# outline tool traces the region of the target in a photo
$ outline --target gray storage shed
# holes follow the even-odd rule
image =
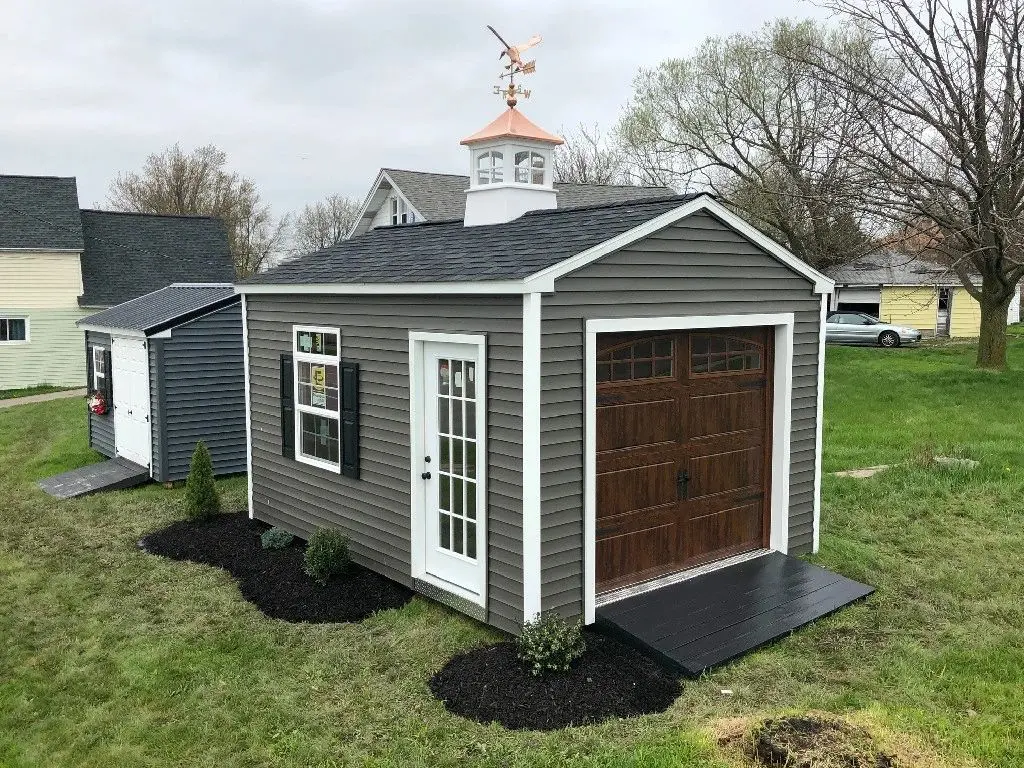
[[[149,469],[152,478],[163,483],[186,479],[195,444],[202,439],[210,450],[216,475],[245,472],[246,468],[245,400],[241,302],[230,283],[180,283],[158,290],[77,321],[85,331],[89,391],[102,393],[107,404],[106,414],[89,413],[89,446],[108,457],[119,456]]]
[[[247,353],[251,515],[304,535],[323,525],[345,530],[357,561],[504,630],[515,632],[540,611],[582,616],[590,623],[600,602],[765,550],[796,553],[816,551],[818,538],[825,303],[832,283],[707,195],[527,212],[509,221],[468,226],[462,221],[381,228],[263,273],[241,284]]]

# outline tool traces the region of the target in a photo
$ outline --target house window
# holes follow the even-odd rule
[[[390,203],[390,216],[392,225],[411,223],[415,222],[415,215],[411,208],[404,199],[396,196],[391,198]]]
[[[97,346],[92,348],[92,365],[93,369],[92,384],[92,390],[99,392],[106,392],[106,382],[108,373],[106,369],[104,352],[105,348]]]
[[[503,153],[496,151],[489,151],[479,155],[477,159],[477,180],[479,184],[498,183],[503,182]]]
[[[339,401],[340,330],[315,327],[295,327],[293,348],[295,391],[296,446],[295,456],[298,461],[337,471],[341,469],[341,449]]]
[[[530,151],[522,151],[515,154],[515,180],[519,183],[542,185],[544,181],[545,158],[541,153]]]
[[[674,341],[671,337],[644,339],[611,347],[600,351],[597,358],[597,382],[629,381],[671,377],[673,373]]]
[[[28,319],[23,317],[0,317],[0,343],[14,344],[27,342],[29,339]]]
[[[691,339],[690,364],[690,374],[694,376],[705,375],[722,375],[743,373],[762,370],[764,361],[762,345],[744,339],[715,334],[692,334]]]

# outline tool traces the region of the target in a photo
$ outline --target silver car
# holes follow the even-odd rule
[[[905,343],[915,343],[921,340],[923,334],[919,330],[902,326],[885,323],[876,318],[864,313],[847,311],[839,311],[828,314],[826,325],[826,341],[836,343],[878,345],[884,347],[893,348]]]

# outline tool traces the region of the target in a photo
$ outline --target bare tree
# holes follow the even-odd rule
[[[562,137],[566,143],[556,148],[553,159],[554,181],[587,184],[610,184],[627,183],[623,151],[605,135],[597,124],[589,127],[581,123],[571,131],[562,131]]]
[[[331,194],[321,201],[306,205],[294,219],[292,251],[296,256],[320,250],[337,244],[346,238],[356,221],[362,204],[358,200],[338,194]]]
[[[835,32],[810,22],[777,21],[754,34],[708,39],[692,58],[667,60],[654,70],[640,71],[633,96],[618,130],[630,159],[647,179],[681,188],[701,188],[720,196],[756,225],[768,231],[803,260],[819,268],[851,260],[873,247],[863,230],[870,225],[860,210],[859,191],[865,176],[860,166],[848,160],[848,147],[862,141],[866,109],[852,110],[847,93],[833,93],[797,55],[811,49],[829,50],[838,58],[866,55],[871,43],[856,30]]]
[[[858,146],[856,159],[872,182],[864,188],[865,204],[917,239],[927,233],[926,250],[943,258],[982,308],[977,366],[1005,368],[1007,310],[1024,270],[1024,0],[820,0],[823,6],[838,12],[873,38],[878,54],[860,59],[841,59],[820,48],[812,61],[823,84],[845,94],[864,113],[870,112],[870,141]]]
[[[118,174],[111,186],[107,203],[116,210],[164,214],[216,216],[224,221],[237,276],[246,277],[269,266],[280,252],[288,219],[276,220],[269,205],[263,203],[254,182],[236,173],[225,170],[227,159],[225,153],[213,145],[205,145],[187,153],[176,145],[148,157],[141,171]]]

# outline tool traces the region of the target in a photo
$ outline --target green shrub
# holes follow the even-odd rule
[[[293,534],[279,527],[274,527],[269,529],[261,534],[261,544],[264,549],[283,549],[289,546],[293,542],[294,538]]]
[[[192,457],[189,474],[187,478],[184,501],[186,518],[195,521],[200,521],[209,519],[220,512],[221,507],[220,498],[215,484],[211,456],[205,444],[201,441],[196,444]]]
[[[326,584],[329,578],[343,573],[349,567],[348,539],[342,532],[335,529],[318,528],[309,539],[304,557],[305,573],[321,584]]]
[[[582,656],[586,648],[582,633],[582,620],[570,623],[557,615],[551,614],[547,616],[538,616],[533,620],[524,624],[522,633],[516,640],[518,658],[529,666],[532,674],[538,676],[554,672],[567,672],[575,660]]]

